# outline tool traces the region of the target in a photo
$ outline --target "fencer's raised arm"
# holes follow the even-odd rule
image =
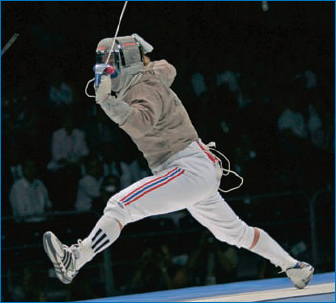
[[[132,137],[139,138],[145,135],[152,130],[162,116],[165,99],[172,97],[178,99],[176,95],[169,88],[173,82],[176,75],[176,71],[174,67],[165,60],[160,60],[148,64],[144,69],[141,77],[133,86],[129,87],[127,91],[123,92],[120,97],[116,98],[110,95],[111,89],[110,80],[108,76],[103,76],[101,84],[96,93],[96,101],[100,105],[107,115]]]

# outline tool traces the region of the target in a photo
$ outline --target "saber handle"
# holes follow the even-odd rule
[[[94,83],[96,89],[98,89],[99,85],[101,81],[101,76],[104,75],[109,75],[112,77],[110,78],[115,78],[118,74],[117,70],[113,67],[111,65],[105,64],[96,64],[93,68],[95,74]]]

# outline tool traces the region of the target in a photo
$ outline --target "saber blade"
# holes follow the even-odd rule
[[[12,45],[19,36],[19,34],[18,33],[14,33],[10,39],[1,51],[1,58],[2,56]]]

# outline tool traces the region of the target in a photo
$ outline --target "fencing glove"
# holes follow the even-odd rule
[[[95,88],[95,99],[97,104],[100,104],[108,99],[109,96],[111,96],[111,80],[110,75],[102,75],[101,77],[101,81],[98,88]]]

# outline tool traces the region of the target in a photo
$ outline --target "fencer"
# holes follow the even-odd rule
[[[181,101],[175,92],[170,88],[176,75],[175,67],[165,60],[151,61],[148,55],[154,48],[139,35],[135,34],[128,36],[101,39],[96,49],[96,72],[101,66],[107,73],[97,72],[95,84],[95,100],[108,117],[130,136],[147,161],[153,175],[143,179],[114,195],[109,199],[103,214],[88,236],[69,247],[61,242],[52,231],[47,231],[43,237],[44,248],[55,268],[56,274],[60,281],[66,284],[70,283],[82,267],[96,255],[109,247],[119,236],[124,226],[150,216],[186,209],[201,224],[208,229],[219,240],[240,248],[247,249],[265,258],[285,272],[297,288],[304,288],[312,278],[314,269],[310,264],[295,259],[287,252],[265,231],[257,227],[250,226],[240,219],[230,207],[218,191],[222,175],[220,160],[199,137]]]

